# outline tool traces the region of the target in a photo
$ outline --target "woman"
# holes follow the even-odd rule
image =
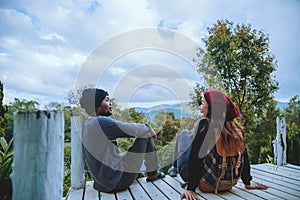
[[[203,160],[209,150],[211,150],[215,144],[215,132],[218,132],[223,135],[233,136],[238,135],[237,132],[242,132],[243,128],[236,118],[241,114],[230,98],[223,92],[216,90],[211,90],[204,93],[200,107],[200,112],[202,113],[202,117],[196,130],[192,143],[185,154],[187,159],[178,166],[179,173],[184,181],[187,182],[187,191],[181,195],[181,199],[185,198],[188,200],[198,200],[199,198],[195,192],[195,190],[198,186],[203,174]],[[268,186],[255,182],[251,182],[252,178],[250,174],[250,163],[246,149],[243,154],[245,159],[242,173],[242,179],[246,189],[267,189]]]
[[[104,192],[112,192],[126,189],[131,185],[138,176],[143,162],[145,163],[147,176],[147,181],[154,181],[165,176],[163,173],[158,171],[158,161],[154,141],[156,138],[156,134],[150,126],[146,124],[128,123],[117,121],[108,117],[112,114],[112,105],[107,92],[101,89],[90,88],[83,91],[80,101],[81,107],[85,109],[89,116],[84,126],[82,140],[85,159],[91,175],[94,181],[94,188],[99,191]],[[117,138],[136,138],[126,153],[120,151],[118,148]]]

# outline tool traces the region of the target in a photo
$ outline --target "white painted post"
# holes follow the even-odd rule
[[[276,160],[277,165],[278,165],[282,166],[286,164],[286,151],[287,147],[286,138],[286,127],[285,118],[281,117],[277,117],[276,121],[277,123],[277,131],[276,142],[276,146],[277,154],[274,155],[277,155],[277,162]]]
[[[84,188],[85,184],[84,160],[83,155],[82,142],[81,142],[83,126],[83,116],[79,115],[81,116],[72,116],[71,119],[71,188],[76,189]]]
[[[273,146],[274,158],[273,160],[275,165],[277,165],[277,161],[278,157],[277,152],[278,154],[277,145],[277,141],[275,138],[272,142]]]
[[[63,192],[63,174],[64,158],[63,154],[64,144],[64,115],[62,111],[38,111],[19,111],[14,113],[14,157],[11,176],[13,188],[13,200],[33,199],[41,199],[46,200],[61,199]]]

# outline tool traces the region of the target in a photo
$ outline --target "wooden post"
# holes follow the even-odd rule
[[[13,200],[33,199],[41,199],[46,200],[61,199],[63,191],[63,174],[64,158],[63,154],[64,144],[64,115],[62,111],[19,111],[14,113],[14,157],[12,169],[13,169],[11,177],[12,178],[13,192]]]
[[[285,118],[281,117],[277,117],[276,121],[277,123],[277,134],[274,147],[274,155],[276,155],[277,159],[275,163],[278,165],[282,166],[286,164],[286,151],[287,147],[286,138],[286,127]]]
[[[85,184],[85,178],[84,165],[83,152],[81,138],[82,138],[83,122],[83,116],[72,116],[71,119],[71,188],[75,189],[79,189],[84,188]]]

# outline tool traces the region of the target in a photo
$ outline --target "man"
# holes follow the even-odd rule
[[[89,116],[85,124],[82,139],[85,159],[89,168],[91,175],[94,180],[94,188],[99,191],[104,192],[112,192],[126,189],[132,184],[139,174],[142,163],[145,162],[147,178],[146,181],[154,181],[165,176],[163,173],[158,171],[158,160],[154,142],[157,137],[153,129],[148,124],[127,123],[114,120],[108,117],[112,114],[112,105],[108,93],[101,89],[94,88],[84,89],[80,102],[81,107],[85,109]],[[118,148],[116,138],[136,138],[126,153],[121,152]]]

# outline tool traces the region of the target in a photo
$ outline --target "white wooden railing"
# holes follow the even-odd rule
[[[62,199],[63,185],[63,170],[64,162],[63,158],[64,142],[64,116],[62,111],[19,111],[14,114],[14,151],[13,172],[11,176],[13,187],[13,200],[33,199],[53,200]],[[85,183],[84,163],[81,140],[83,124],[83,116],[71,116],[71,186],[70,190],[83,190]],[[286,164],[286,143],[285,118],[277,118],[277,138],[273,141],[275,155],[274,162],[280,165]]]
[[[279,166],[281,166],[287,164],[287,151],[286,132],[286,125],[285,118],[281,117],[277,117],[276,119],[277,127],[277,133],[276,138],[277,139],[273,140],[274,163],[277,164]]]
[[[71,171],[71,189],[80,189],[84,188],[85,184],[84,159],[83,156],[83,152],[81,140],[83,124],[83,117],[81,116],[72,116],[71,119]]]

